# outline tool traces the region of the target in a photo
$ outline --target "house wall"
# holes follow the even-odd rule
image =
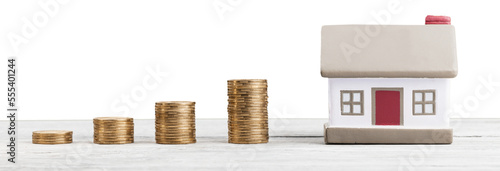
[[[372,125],[372,88],[403,88],[403,127],[417,128],[421,127],[430,128],[438,128],[449,127],[449,117],[447,111],[449,104],[449,79],[410,78],[329,78],[329,122],[330,126],[339,127],[402,127],[400,126],[388,126]],[[341,115],[341,104],[340,91],[343,90],[363,90],[364,98],[363,96],[364,114],[362,115]],[[426,90],[431,89],[435,90],[435,103],[436,115],[413,115],[413,90]]]

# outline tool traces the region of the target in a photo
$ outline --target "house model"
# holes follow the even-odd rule
[[[439,21],[430,21],[425,25],[328,25],[322,27],[321,40],[321,75],[328,78],[329,90],[329,122],[325,124],[325,143],[355,143],[450,144],[453,139],[453,131],[449,126],[449,117],[447,111],[449,103],[449,79],[457,76],[457,63],[454,25],[449,25],[449,17],[428,16],[427,19]]]

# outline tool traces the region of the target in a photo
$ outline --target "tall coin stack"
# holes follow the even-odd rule
[[[185,144],[196,143],[195,115],[195,102],[187,101],[166,101],[164,102],[156,102],[155,107],[155,125],[156,131],[155,135],[156,143],[161,144]]]
[[[72,143],[72,137],[73,133],[72,131],[56,130],[45,130],[43,131],[34,131],[32,134],[32,143],[35,144],[63,144]]]
[[[94,127],[94,143],[99,144],[126,144],[134,142],[134,127],[133,118],[123,117],[98,117],[93,119]]]
[[[269,139],[268,132],[268,117],[267,106],[268,102],[267,89],[267,80],[263,79],[243,79],[239,80],[228,80],[228,134],[229,136],[228,143],[245,144],[267,143]]]

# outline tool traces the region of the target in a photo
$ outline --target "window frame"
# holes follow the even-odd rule
[[[363,90],[341,90],[340,93],[340,97],[341,115],[364,115],[364,94]],[[359,102],[355,102],[353,101],[354,97],[353,93],[358,93],[360,94],[360,98]],[[354,111],[354,105],[360,105],[360,113],[353,113]],[[345,113],[344,110],[344,105],[349,105],[350,109],[348,113]],[[344,94],[347,93],[349,94],[349,101],[345,102],[344,101]]]
[[[413,109],[412,111],[413,115],[436,115],[436,90],[413,90],[413,101],[412,105]],[[425,113],[425,105],[428,104],[432,104],[432,113]],[[428,93],[432,93],[433,97],[432,96],[432,101],[426,101],[425,99],[426,95],[425,94]],[[416,113],[416,105],[418,104],[422,105],[422,113]],[[416,101],[416,93],[422,93],[421,101]]]

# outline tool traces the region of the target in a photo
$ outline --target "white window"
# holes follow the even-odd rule
[[[341,114],[344,115],[363,115],[363,91],[361,90],[344,90],[342,91],[341,92]]]
[[[416,115],[434,115],[436,114],[435,110],[436,108],[435,97],[435,90],[414,90],[413,93],[413,114]]]

